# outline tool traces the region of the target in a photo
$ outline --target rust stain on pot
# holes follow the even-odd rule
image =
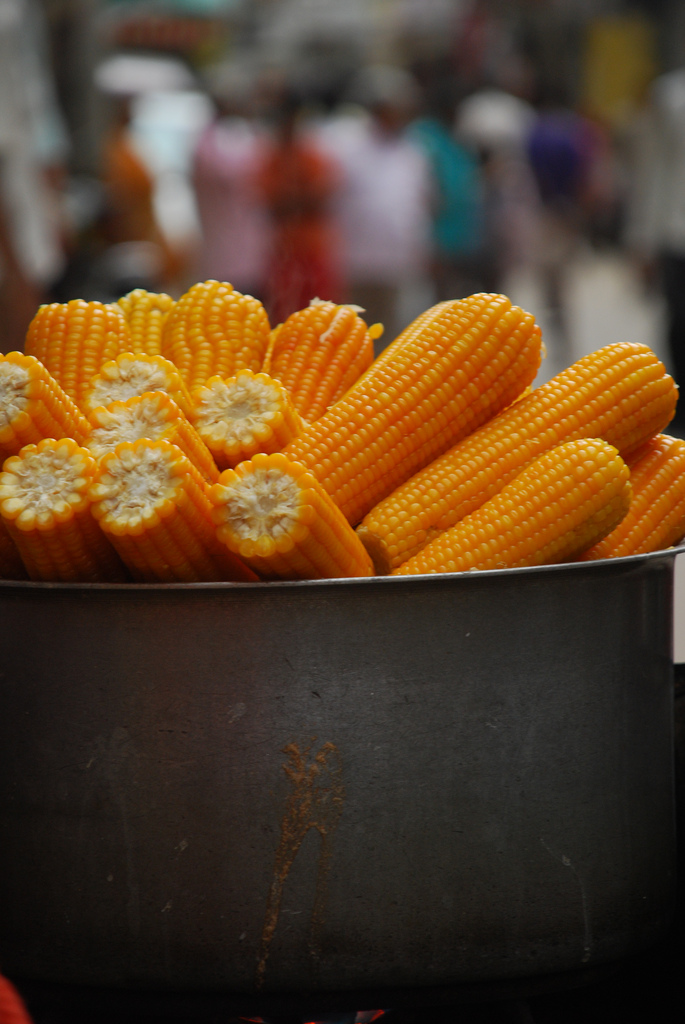
[[[309,947],[315,961],[318,957],[318,932],[324,917],[327,879],[330,867],[331,839],[341,815],[345,796],[339,751],[333,743],[328,742],[310,759],[313,744],[301,751],[297,743],[292,742],[282,749],[289,759],[282,767],[292,787],[287,799],[285,812],[281,821],[281,835],[275,858],[273,879],[269,890],[264,924],[260,944],[256,978],[257,989],[263,984],[271,944],[278,922],[285,883],[298,851],[309,830],[314,828],[321,837]]]

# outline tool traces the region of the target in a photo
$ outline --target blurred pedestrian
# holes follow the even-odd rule
[[[136,287],[170,291],[185,272],[186,254],[172,244],[161,226],[156,207],[157,180],[148,159],[144,156],[134,131],[134,115],[138,98],[155,93],[166,93],[188,88],[194,84],[193,75],[178,61],[171,58],[120,54],[107,59],[96,69],[95,84],[109,100],[110,116],[102,141],[99,172],[103,193],[98,229],[98,242],[103,251],[99,255],[103,294],[115,296]]]
[[[253,115],[255,76],[249,69],[231,64],[214,69],[208,77],[209,92],[215,103],[216,115],[200,136],[192,160],[192,178],[200,226],[201,237],[194,275],[196,280],[217,280],[229,282],[239,291],[263,299],[265,294],[271,225],[258,179],[266,145],[265,131]]]
[[[0,19],[0,351],[22,349],[27,327],[39,304],[46,300],[65,266],[65,230],[63,182],[68,154],[68,140],[56,98],[46,50],[44,14],[41,5],[33,0],[3,0]]]
[[[321,127],[319,137],[328,151],[336,157],[342,168],[341,187],[336,197],[335,208],[342,239],[343,268],[347,281],[348,300],[364,308],[367,323],[384,323],[385,332],[376,345],[377,352],[393,339],[419,309],[403,316],[399,299],[428,278],[431,246],[431,171],[427,158],[417,143],[408,137],[406,128],[419,109],[419,92],[414,78],[401,67],[373,65],[363,69],[351,85],[350,96],[361,108],[360,113],[335,117]]]
[[[486,283],[483,266],[484,248],[484,184],[477,152],[457,139],[454,127],[456,107],[455,91],[449,77],[442,76],[425,87],[424,113],[410,124],[409,135],[425,153],[429,161],[432,178],[432,242],[431,267],[436,301],[462,297],[484,289]]]
[[[482,265],[482,278],[485,291],[507,291],[510,275],[535,267],[539,251],[540,206],[538,193],[526,150],[526,142],[535,118],[535,110],[529,102],[499,87],[484,86],[470,94],[459,104],[455,118],[455,129],[458,138],[478,152],[483,176],[484,210],[484,255]]]
[[[668,354],[673,374],[680,387],[685,387],[685,67],[660,76],[653,82],[645,108],[633,126],[630,196],[626,212],[626,241],[647,283],[661,288],[666,305]],[[678,433],[685,433],[685,410],[679,405],[671,427]]]
[[[539,268],[548,311],[557,330],[564,339],[568,334],[565,320],[565,300],[566,278],[569,268],[589,242],[599,197],[595,191],[596,170],[605,153],[606,139],[600,127],[573,109],[561,90],[548,87],[541,96],[536,117],[527,138],[527,152],[540,196],[540,249]]]
[[[338,172],[335,164],[301,127],[301,102],[294,91],[285,87],[277,98],[273,114],[273,136],[266,146],[258,174],[258,181],[271,222],[271,249],[269,254],[265,303],[272,325],[283,322],[290,314],[305,307],[315,298],[340,302],[342,289],[339,260],[339,247],[330,207],[338,185]]]

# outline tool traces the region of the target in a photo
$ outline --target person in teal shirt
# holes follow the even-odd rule
[[[453,127],[456,106],[451,100],[451,89],[431,91],[427,97],[425,114],[414,121],[408,129],[409,136],[424,150],[432,169],[434,189],[433,222],[432,226],[433,246],[432,272],[436,301],[462,297],[489,288],[485,247],[484,197],[481,166],[478,155],[458,140]]]

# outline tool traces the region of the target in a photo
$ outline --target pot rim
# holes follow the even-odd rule
[[[486,570],[472,570],[450,573],[416,574],[404,576],[380,575],[358,578],[331,578],[312,580],[237,582],[230,581],[187,583],[122,583],[52,582],[25,580],[0,580],[0,593],[4,590],[49,590],[72,591],[109,590],[117,592],[179,590],[183,591],[226,590],[270,591],[274,589],[330,588],[335,587],[402,586],[418,581],[455,581],[470,577],[497,579],[513,575],[526,576],[591,572],[597,568],[612,567],[627,569],[652,561],[674,562],[677,556],[685,553],[685,539],[678,545],[657,551],[627,556],[576,562],[554,563],[546,565]]]

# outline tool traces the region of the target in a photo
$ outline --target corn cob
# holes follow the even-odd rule
[[[443,533],[394,571],[393,575],[457,572],[543,565],[572,559],[612,531],[626,514],[630,504],[631,487],[629,470],[615,447],[597,439],[582,439],[563,444],[545,452],[530,463],[491,499]]]
[[[149,356],[144,354],[138,355],[128,352],[120,354],[116,359],[104,363],[98,373],[94,375],[84,396],[82,406],[87,413],[96,408],[105,407],[115,401],[125,401],[131,397],[157,391],[165,392],[174,400],[187,418],[191,413],[193,404],[189,391],[174,364],[159,355]]]
[[[88,422],[76,405],[62,389],[39,360],[18,352],[12,352],[5,355],[0,355],[0,462],[10,455],[16,454],[24,445],[36,442],[46,437],[60,438],[70,436],[81,444],[89,432]]]
[[[631,473],[632,495],[631,506],[626,516],[612,533],[583,553],[580,561],[632,555],[665,549],[678,543],[685,535],[685,440],[660,433],[626,459]]]
[[[1,515],[0,516],[0,579],[6,579],[19,580],[28,578],[28,574],[17,548]]]
[[[211,376],[231,377],[240,369],[247,368],[257,372],[261,369],[269,339],[270,327],[266,311],[259,300],[236,291],[230,284],[211,280],[195,284],[177,300],[165,323],[162,340],[162,354],[176,365],[190,390],[205,383]]]
[[[373,333],[358,314],[359,307],[313,300],[308,307],[292,314],[279,328],[270,355],[269,374],[279,380],[290,392],[295,408],[305,420],[313,422],[346,393],[373,361]]]
[[[371,510],[357,530],[373,559],[377,574],[383,574],[399,566],[437,536],[488,500],[539,454],[559,444],[584,437],[599,437],[614,445],[624,457],[666,426],[674,414],[678,390],[657,356],[646,345],[617,342],[583,358],[545,384],[537,388],[435,460]]]
[[[501,295],[479,294],[465,299],[441,303],[424,313],[392,342],[347,394],[283,451],[291,459],[302,462],[314,473],[353,526],[383,497],[445,450],[511,403],[533,381],[540,363],[541,333],[533,318]]]
[[[281,323],[270,329],[266,351],[262,362],[261,371],[270,375],[270,370],[273,353],[275,346],[276,340],[284,324]]]
[[[213,515],[219,539],[265,579],[309,579],[370,576],[373,571],[371,561],[352,528],[316,479],[303,466],[289,461],[280,453],[270,455],[257,454],[250,460],[222,473],[219,482],[210,489],[210,497],[214,507]]]
[[[24,349],[25,353],[39,359],[64,390],[80,407],[91,380],[105,362],[132,348],[130,331],[122,310],[115,304],[73,299],[66,303],[53,303],[40,306],[28,327]]]
[[[124,402],[113,402],[107,407],[101,407],[92,411],[89,417],[91,429],[85,444],[96,459],[100,459],[122,442],[133,442],[141,438],[152,440],[165,440],[177,446],[195,466],[210,484],[218,479],[219,471],[207,446],[170,396],[159,390],[132,397]]]
[[[169,294],[149,292],[138,287],[117,300],[117,304],[121,309],[128,323],[131,335],[131,351],[136,354],[161,355],[163,326],[170,311],[174,305],[174,300]]]
[[[31,579],[43,581],[80,582],[120,582],[128,578],[123,565],[91,515],[88,489],[95,475],[97,464],[88,451],[68,437],[59,440],[47,439],[25,446],[18,454],[7,459],[0,474],[0,512]]]
[[[208,496],[208,486],[197,469],[176,446],[164,441],[140,439],[132,443],[123,442],[100,460],[98,477],[90,488],[93,514],[136,580],[140,582],[186,582],[255,581],[255,574],[218,541],[211,514],[212,506]]]
[[[256,373],[244,368],[235,377],[225,379],[215,376],[193,391],[194,408],[190,420],[214,457],[220,470],[230,468],[260,452],[267,454],[280,451],[286,444],[303,432],[305,424],[293,406],[290,395],[280,383],[264,373]]]

